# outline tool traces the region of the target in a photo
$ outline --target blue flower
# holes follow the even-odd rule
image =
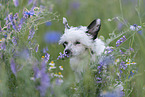
[[[49,31],[51,32],[47,32],[44,37],[44,41],[47,43],[57,43],[60,39],[61,35],[60,32],[54,31]]]
[[[52,22],[48,21],[50,22],[46,22],[45,25],[47,26],[51,26],[52,24]]]
[[[4,38],[7,38],[7,35],[5,33]]]
[[[142,35],[142,30],[141,30],[137,32],[140,33],[138,34]]]
[[[33,16],[34,15],[34,11],[27,11],[29,12],[25,11],[24,14],[29,16]]]

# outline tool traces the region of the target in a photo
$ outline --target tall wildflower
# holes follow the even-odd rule
[[[37,91],[38,89],[39,91],[41,96],[45,96],[46,92],[48,88],[49,86],[50,88],[50,79],[48,73],[46,73],[46,65],[45,61],[46,60],[42,61],[40,70],[37,66],[36,64],[33,69],[34,71],[34,82],[40,81],[39,82],[41,83],[36,86]]]
[[[16,77],[17,70],[16,72],[16,65],[14,59],[13,58],[10,60],[10,64],[11,70]]]

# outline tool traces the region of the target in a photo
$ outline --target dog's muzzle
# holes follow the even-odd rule
[[[66,55],[70,56],[72,54],[71,50],[67,49],[66,48],[65,53]]]

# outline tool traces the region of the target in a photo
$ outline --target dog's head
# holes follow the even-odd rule
[[[94,43],[93,43],[95,39],[96,39],[101,26],[101,20],[99,19],[95,19],[97,20],[92,21],[90,25],[86,27],[86,26],[73,27],[69,27],[68,23],[67,22],[66,18],[63,18],[63,23],[65,27],[65,32],[62,36],[59,42],[60,44],[64,44],[63,45],[65,49],[64,48],[64,53],[71,57],[71,56],[74,57],[72,56],[77,56],[84,53],[86,50],[92,48],[93,45],[94,47]]]

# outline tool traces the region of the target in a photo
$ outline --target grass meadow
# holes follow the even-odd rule
[[[145,5],[145,0],[0,0],[0,97],[145,97],[145,36]],[[101,29],[99,33],[98,38],[105,42],[106,48],[104,52],[100,57],[95,57],[98,61],[94,63],[90,62],[88,69],[84,75],[82,73],[83,79],[76,83],[74,73],[70,68],[69,59],[62,56],[63,50],[63,46],[58,44],[59,39],[64,32],[63,17],[67,18],[69,25],[76,27],[81,25],[84,26],[88,26],[94,19],[101,18]],[[60,59],[57,57],[60,56]]]

